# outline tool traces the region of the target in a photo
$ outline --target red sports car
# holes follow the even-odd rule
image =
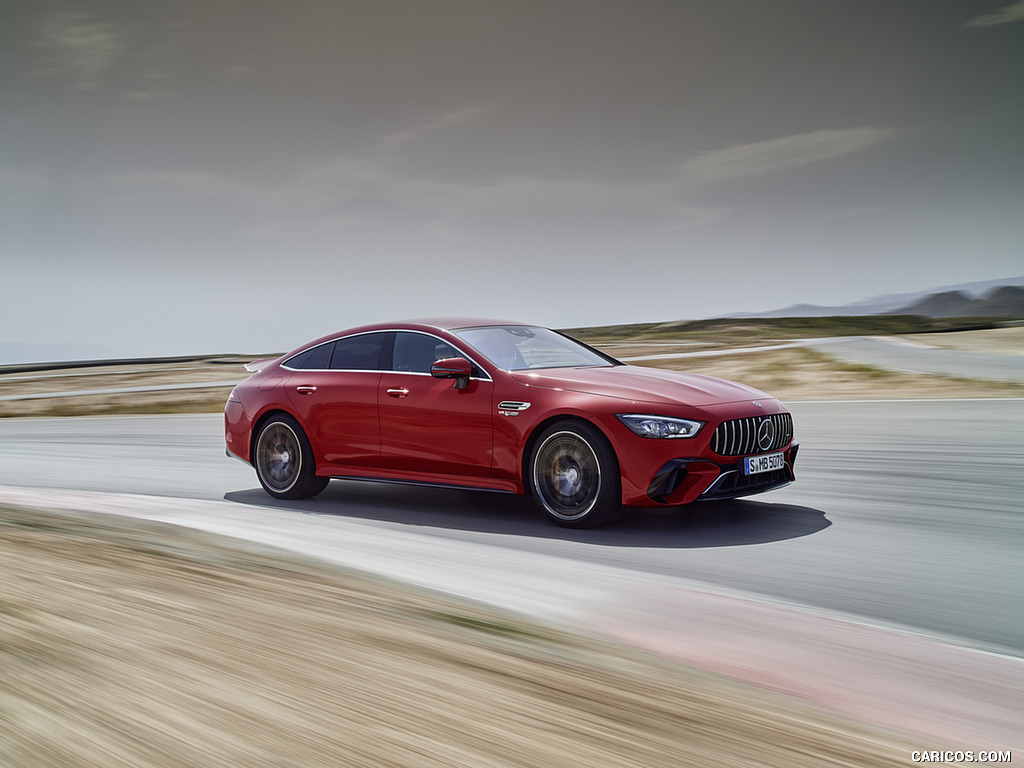
[[[364,326],[320,338],[277,359],[249,364],[256,373],[235,387],[225,406],[226,451],[252,465],[264,490],[278,499],[308,498],[322,492],[331,477],[477,489],[530,495],[556,524],[582,529],[617,519],[624,506],[651,507],[739,497],[778,488],[792,482],[796,453],[791,415],[775,398],[744,385],[700,375],[627,365],[569,337],[546,328],[495,320],[441,319]]]

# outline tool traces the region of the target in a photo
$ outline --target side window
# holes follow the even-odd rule
[[[330,364],[331,369],[338,370],[379,370],[380,366],[381,351],[387,334],[382,332],[359,335],[339,340],[335,342],[334,354]]]
[[[435,337],[419,333],[407,332],[397,332],[394,341],[392,370],[406,372],[429,373],[432,364],[438,360],[462,356],[454,347]]]
[[[305,351],[294,356],[285,362],[285,366],[294,369],[304,369],[309,370],[322,369],[326,369],[330,367],[332,352],[335,346],[335,342],[329,342]]]

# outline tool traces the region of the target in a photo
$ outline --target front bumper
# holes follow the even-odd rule
[[[655,475],[647,489],[647,498],[658,505],[680,505],[695,501],[731,499],[763,492],[786,486],[795,480],[794,467],[799,445],[794,442],[784,450],[785,468],[753,475],[745,475],[742,471],[742,456],[737,462],[723,463],[701,458],[675,458],[664,464]]]

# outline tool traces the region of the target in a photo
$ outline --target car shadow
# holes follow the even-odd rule
[[[618,522],[601,528],[580,530],[562,528],[548,521],[527,498],[516,495],[376,483],[334,480],[318,498],[295,501],[276,501],[259,488],[228,492],[225,500],[262,508],[414,526],[422,533],[432,528],[471,534],[514,535],[618,547],[679,548],[709,548],[761,544],[798,538],[819,532],[832,525],[823,511],[808,507],[750,499],[698,503],[683,507],[650,509],[628,508]]]

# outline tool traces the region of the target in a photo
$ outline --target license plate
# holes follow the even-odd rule
[[[750,475],[782,469],[785,467],[784,452],[769,454],[746,458],[744,460],[744,475]]]

